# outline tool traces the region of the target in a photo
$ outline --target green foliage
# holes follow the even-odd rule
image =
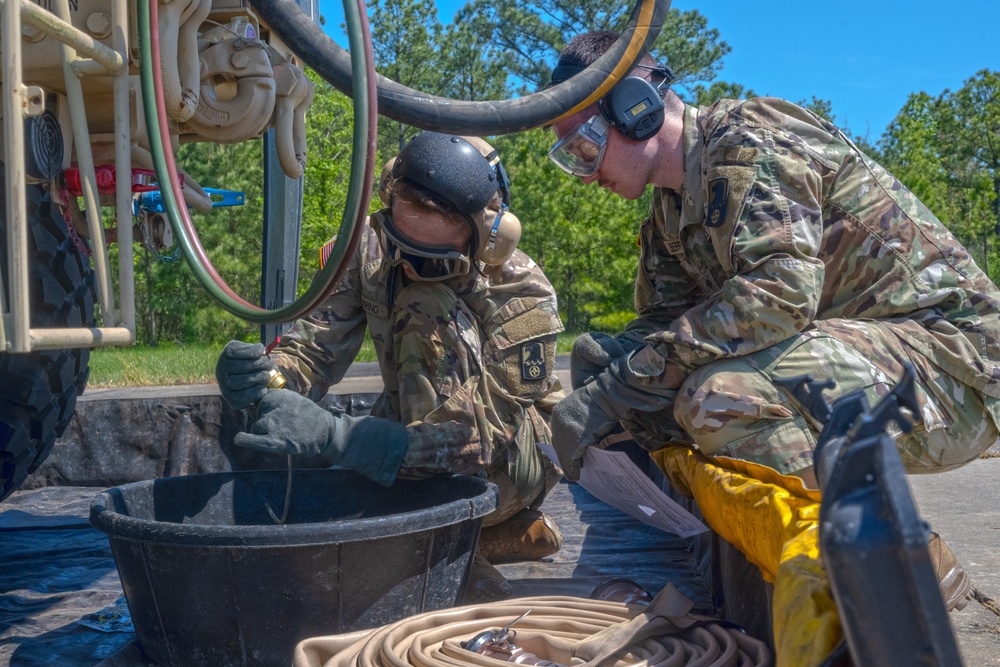
[[[469,21],[459,21],[447,26],[442,25],[437,17],[437,10],[432,0],[376,0],[370,7],[374,53],[378,72],[398,83],[429,94],[468,100],[502,99],[507,96],[507,76],[500,46],[490,41],[488,31],[482,30],[482,17]],[[380,117],[379,144],[387,159],[398,152],[419,130],[387,117]]]
[[[626,327],[636,316],[635,310],[631,309],[630,310],[618,311],[592,317],[587,329],[591,331],[601,331],[612,334],[616,334],[624,331]]]
[[[236,293],[251,302],[259,301],[263,198],[262,190],[261,141],[249,141],[239,145],[189,144],[179,147],[176,158],[178,167],[201,186],[244,191],[245,206],[216,208],[208,213],[191,212],[192,221],[207,255],[222,277]],[[258,329],[222,310],[197,280],[182,256],[169,251],[158,255],[136,244],[134,255],[136,283],[137,340],[153,344],[162,341],[211,341],[252,338]]]
[[[317,90],[306,118],[306,130],[308,151],[307,166],[305,171],[298,290],[301,295],[308,287],[319,268],[320,250],[323,244],[338,234],[344,215],[350,174],[353,133],[353,103],[349,98],[321,80],[311,69],[308,73]],[[376,168],[376,179],[381,169]]]
[[[1000,233],[1000,73],[983,70],[970,79],[957,91],[947,90],[935,98],[923,92],[912,94],[878,144],[880,162],[906,184],[939,217],[970,251],[980,266],[997,282],[1000,275],[997,237]]]
[[[456,23],[480,33],[484,42],[499,46],[497,56],[510,76],[512,84],[520,84],[520,92],[532,92],[548,82],[558,54],[574,36],[590,30],[621,30],[628,20],[634,3],[617,0],[596,3],[589,0],[515,0],[499,3],[488,0],[472,0],[457,14]],[[676,77],[675,88],[687,90],[699,83],[713,80],[722,67],[721,59],[730,51],[729,45],[722,41],[718,31],[708,27],[707,19],[696,10],[682,11],[671,9],[650,51],[653,57],[674,69]]]
[[[378,0],[370,5],[370,16],[375,62],[379,73],[403,85],[433,94],[439,94],[442,81],[441,72],[437,68],[441,28],[433,0]],[[380,120],[379,146],[394,156],[416,131],[399,122],[384,118]]]
[[[474,100],[502,99],[509,96],[507,81],[508,76],[500,50],[482,31],[477,30],[474,21],[470,23],[460,22],[445,27],[441,41],[442,49],[440,55],[440,83],[444,84],[439,94],[457,99]]]
[[[941,110],[939,101],[920,91],[911,95],[883,136],[879,146],[881,161],[930,208],[944,219],[948,218],[949,209],[948,180],[946,170],[942,163],[944,157],[938,135]]]

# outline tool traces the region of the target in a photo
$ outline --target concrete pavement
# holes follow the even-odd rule
[[[1000,603],[1000,470],[1000,458],[983,458],[954,471],[932,475],[910,475],[908,479],[920,514],[945,540],[964,566],[974,585],[983,594]],[[1000,617],[981,602],[971,601],[964,610],[951,612],[950,617],[966,667],[1000,665]]]

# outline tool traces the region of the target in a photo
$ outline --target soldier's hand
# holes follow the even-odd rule
[[[575,341],[571,352],[570,363],[571,386],[577,390],[592,378],[602,372],[614,361],[641,347],[643,344],[627,338],[611,336],[601,332],[591,332],[580,335]]]
[[[558,456],[560,465],[567,479],[574,481],[579,479],[581,462],[588,447],[595,445],[618,425],[618,417],[607,413],[596,384],[589,384],[574,391],[554,407],[551,418],[552,444]]]
[[[394,482],[408,447],[409,435],[406,427],[399,423],[371,416],[353,417],[341,412],[331,413],[307,398],[289,390],[273,390],[267,392],[257,406],[258,417],[251,427],[251,433],[238,433],[234,439],[235,445],[272,453],[281,453],[297,456],[320,457],[329,465],[337,465],[354,470],[385,486]]]
[[[222,395],[234,409],[246,408],[262,398],[267,391],[267,387],[270,377],[270,372],[275,366],[274,362],[265,355],[265,347],[259,343],[252,344],[233,340],[228,343],[223,350],[217,363],[215,374]]]

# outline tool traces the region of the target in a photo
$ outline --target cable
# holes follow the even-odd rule
[[[580,74],[551,88],[518,98],[499,101],[464,101],[430,95],[405,86],[378,75],[378,106],[381,114],[421,129],[470,135],[493,135],[517,132],[543,126],[590,106],[606,94],[618,80],[625,76],[649,49],[660,30],[671,4],[670,0],[636,0],[632,13],[618,40],[607,52]],[[346,94],[351,95],[350,54],[331,40],[294,0],[249,0],[258,15],[284,43],[295,46],[296,54],[326,81]]]

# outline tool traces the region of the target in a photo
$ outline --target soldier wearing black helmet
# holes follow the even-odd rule
[[[534,444],[550,440],[549,413],[562,394],[553,366],[556,337],[561,328],[554,290],[538,266],[517,248],[521,224],[510,210],[508,181],[496,152],[482,139],[426,132],[416,136],[383,170],[378,193],[385,207],[370,217],[341,285],[316,312],[294,324],[268,358],[260,344],[228,343],[215,371],[224,397],[237,409],[260,400],[251,433],[238,434],[236,444],[266,451],[321,457],[325,462],[351,468],[383,484],[391,485],[398,475],[421,476],[444,472],[474,474],[483,471],[500,489],[500,508],[486,517],[470,587],[471,599],[495,599],[510,594],[509,585],[490,563],[542,558],[559,549],[561,536],[553,521],[537,509],[560,475]],[[367,329],[374,343],[385,388],[367,418],[329,413],[314,404],[341,380],[359,350]],[[276,365],[294,391],[265,391],[269,373]]]

